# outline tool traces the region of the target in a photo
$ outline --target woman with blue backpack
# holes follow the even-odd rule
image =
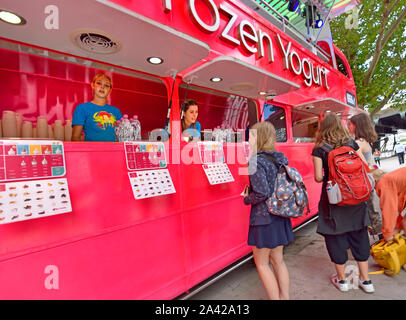
[[[344,176],[344,172],[351,168],[352,164],[357,162],[361,164],[360,169],[350,174],[354,176],[361,173],[364,168],[368,169],[365,159],[357,143],[350,136],[349,132],[336,114],[329,112],[324,115],[317,132],[315,145],[312,152],[314,167],[315,182],[323,182],[321,196],[318,207],[318,223],[317,232],[324,236],[328,254],[336,269],[336,273],[330,279],[334,286],[344,293],[349,290],[345,272],[345,265],[348,259],[347,249],[350,249],[358,265],[360,274],[359,287],[368,293],[374,293],[374,287],[368,276],[368,261],[370,254],[370,246],[367,228],[370,222],[366,200],[356,203],[357,199],[350,199],[351,193],[355,194],[356,190],[351,192],[351,177],[344,179],[348,184],[342,190],[343,199],[353,204],[332,203],[331,199],[329,200],[327,187],[330,192],[333,187],[338,187],[342,181],[334,184],[330,182],[332,176]],[[338,157],[347,155],[349,160],[341,160],[341,163],[331,166],[334,160],[333,155]],[[337,168],[342,165],[348,165],[345,170],[337,173]],[[367,181],[362,187],[372,188]],[[336,152],[342,150],[343,152]]]
[[[269,213],[266,201],[273,194],[279,166],[288,164],[288,160],[283,153],[277,151],[275,146],[276,138],[275,127],[269,122],[266,121],[257,123],[249,130],[249,142],[252,155],[248,163],[250,187],[245,189],[243,194],[245,205],[251,205],[248,240],[248,245],[253,246],[253,254],[255,263],[260,277],[270,300],[289,299],[289,273],[283,258],[283,247],[294,240],[291,222],[289,218],[274,215]],[[274,272],[270,269],[269,261],[272,265]]]

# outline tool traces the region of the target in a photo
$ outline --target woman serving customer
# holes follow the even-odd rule
[[[198,106],[195,100],[189,99],[184,102],[182,110],[181,121],[182,131],[182,135],[187,141],[200,140],[201,134],[201,124],[197,121],[198,113]]]

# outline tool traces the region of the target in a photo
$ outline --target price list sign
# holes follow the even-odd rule
[[[127,166],[128,170],[160,169],[166,167],[167,163],[164,144],[161,142],[146,142],[132,141],[128,141],[124,143]]]
[[[63,144],[61,141],[42,140],[0,140],[0,181],[24,180],[45,178],[58,177],[64,176],[66,172]]]
[[[64,213],[71,212],[72,209],[67,180],[66,178],[60,178],[58,179],[52,179],[31,181],[19,182],[0,183],[0,224],[4,224],[54,215]]]
[[[130,172],[128,172],[135,200],[169,194],[176,193],[175,187],[174,186],[170,175],[168,169],[161,169],[157,170],[153,170]]]

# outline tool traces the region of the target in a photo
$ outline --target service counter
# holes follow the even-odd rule
[[[210,185],[200,162],[196,143],[183,143],[169,147],[169,143],[164,143],[168,162],[167,166],[177,193],[138,200],[134,199],[129,179],[123,143],[64,142],[66,169],[73,212],[53,216],[0,225],[3,240],[0,245],[1,286],[0,298],[29,298],[60,299],[64,298],[125,299],[170,299],[182,293],[251,251],[246,242],[248,232],[249,206],[244,206],[240,194],[248,180],[247,175],[239,175],[239,169],[246,166],[238,163],[228,165],[235,182]],[[48,290],[44,287],[45,269],[48,265],[55,265],[59,271],[60,286],[58,290]],[[184,164],[177,156],[184,152],[189,152],[191,163]],[[242,144],[232,144],[233,152],[241,152]],[[227,158],[229,146],[225,146],[224,150]],[[31,271],[27,272],[27,264]]]

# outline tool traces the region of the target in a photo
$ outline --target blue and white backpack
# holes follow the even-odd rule
[[[307,207],[306,215],[310,212],[309,205],[308,196],[305,185],[300,174],[297,169],[282,164],[278,164],[271,156],[261,155],[274,163],[278,170],[273,193],[266,201],[269,213],[280,216],[290,218],[295,218],[300,217],[303,215],[305,207]]]

